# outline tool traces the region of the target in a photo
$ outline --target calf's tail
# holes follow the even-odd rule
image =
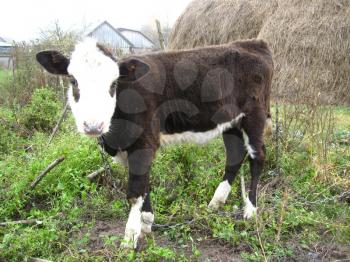
[[[269,113],[268,111],[266,120],[265,122],[264,135],[267,137],[271,136],[272,132],[272,121],[270,111]]]

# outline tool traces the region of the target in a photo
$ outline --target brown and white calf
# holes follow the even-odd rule
[[[226,151],[226,164],[224,177],[208,206],[215,209],[225,202],[231,189],[231,185],[246,155],[248,154],[252,179],[248,198],[244,200],[244,218],[251,218],[256,211],[257,196],[256,195],[258,180],[263,168],[265,153],[263,137],[265,124],[269,117],[269,106],[271,82],[273,71],[273,63],[271,54],[265,42],[258,40],[239,41],[228,44],[181,51],[155,53],[137,56],[132,56],[118,62],[105,48],[88,38],[76,45],[70,59],[55,51],[44,51],[37,54],[37,61],[48,71],[54,74],[67,75],[71,80],[68,98],[79,131],[84,134],[99,138],[104,150],[113,156],[121,158],[129,169],[127,197],[131,203],[131,209],[126,226],[124,246],[136,247],[140,234],[150,232],[154,217],[151,206],[149,179],[150,168],[156,152],[161,145],[177,142],[189,142],[204,143],[222,133]]]

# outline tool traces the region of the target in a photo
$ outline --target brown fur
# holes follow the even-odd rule
[[[142,97],[146,104],[147,110],[142,115],[124,116],[130,120],[145,128],[150,125],[145,119],[154,118],[154,113],[159,114],[154,120],[159,120],[161,125],[154,135],[158,138],[157,132],[174,133],[186,131],[206,131],[212,129],[218,124],[232,120],[240,113],[250,114],[251,108],[258,107],[262,109],[264,118],[268,117],[270,110],[270,94],[273,65],[270,52],[265,42],[258,40],[240,41],[228,44],[190,50],[169,52],[130,57],[120,62],[121,75],[118,87],[118,96],[126,89],[132,89]],[[181,64],[184,60],[195,65],[196,69],[192,68],[184,68],[179,80],[174,73],[177,64]],[[197,76],[186,88],[180,85],[183,79],[196,72]],[[209,73],[217,69],[223,73],[212,74]],[[122,116],[124,112],[119,112],[118,117]],[[190,116],[197,110],[197,114]],[[152,109],[157,111],[152,113]]]
[[[117,62],[117,60],[115,56],[113,54],[111,50],[101,44],[97,43],[96,45],[99,50],[105,55],[109,57],[115,62]]]

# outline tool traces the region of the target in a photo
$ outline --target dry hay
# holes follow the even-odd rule
[[[290,101],[306,102],[312,100],[316,102],[344,104],[350,104],[350,0],[268,0],[264,1],[258,0],[194,0],[178,19],[170,36],[169,43],[169,49],[182,49],[229,42],[237,39],[258,38],[266,40],[274,53],[275,65],[275,71],[273,87],[273,97],[284,98]]]
[[[266,17],[276,8],[275,1],[241,0],[196,0],[191,2],[182,15],[178,19],[169,37],[168,49],[183,49],[214,44],[225,43],[239,39],[243,39],[254,38],[258,35]]]
[[[267,41],[274,53],[276,70],[273,87],[275,94],[293,101],[310,101],[326,103],[350,104],[350,0],[281,0],[275,12],[265,23],[258,37]]]

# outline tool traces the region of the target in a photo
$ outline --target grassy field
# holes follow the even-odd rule
[[[0,69],[0,82],[1,84],[3,77],[4,79],[4,72],[5,74],[4,70]]]
[[[10,74],[9,71],[5,70],[0,68],[0,84],[3,82],[6,77]]]
[[[7,85],[9,81],[8,81],[10,76],[11,76],[12,73],[10,71],[2,69],[1,67],[0,70],[0,93],[2,96],[7,92],[6,88],[6,84]],[[2,100],[1,97],[0,100]]]
[[[350,214],[349,199],[341,194],[350,190],[350,149],[350,108],[337,108],[336,113],[336,129],[330,148],[326,174],[317,172],[307,141],[302,143],[292,141],[287,148],[280,151],[277,163],[274,141],[269,139],[267,147],[267,162],[259,189],[260,194],[258,216],[251,221],[243,220],[240,207],[242,203],[239,190],[239,178],[235,183],[227,203],[219,212],[209,212],[206,207],[222,177],[224,169],[224,147],[220,138],[205,146],[185,145],[173,146],[160,150],[152,169],[152,199],[155,211],[155,222],[154,233],[142,240],[138,251],[128,251],[119,249],[129,209],[125,196],[127,170],[113,163],[113,177],[102,176],[92,184],[85,176],[103,166],[95,140],[79,136],[76,132],[71,117],[66,121],[51,145],[47,147],[48,133],[35,132],[30,138],[7,138],[17,145],[6,154],[0,155],[0,222],[28,219],[38,219],[37,223],[26,225],[7,224],[0,227],[0,261],[24,261],[32,256],[57,261],[174,261],[213,260],[278,261],[289,258],[295,261],[322,260],[326,261],[350,259]],[[65,160],[53,170],[32,190],[29,185],[48,164],[61,156],[65,156]],[[0,121],[11,121],[15,118],[10,111],[0,108]],[[249,182],[248,167],[246,163],[241,171]],[[275,172],[277,164],[281,172]]]

